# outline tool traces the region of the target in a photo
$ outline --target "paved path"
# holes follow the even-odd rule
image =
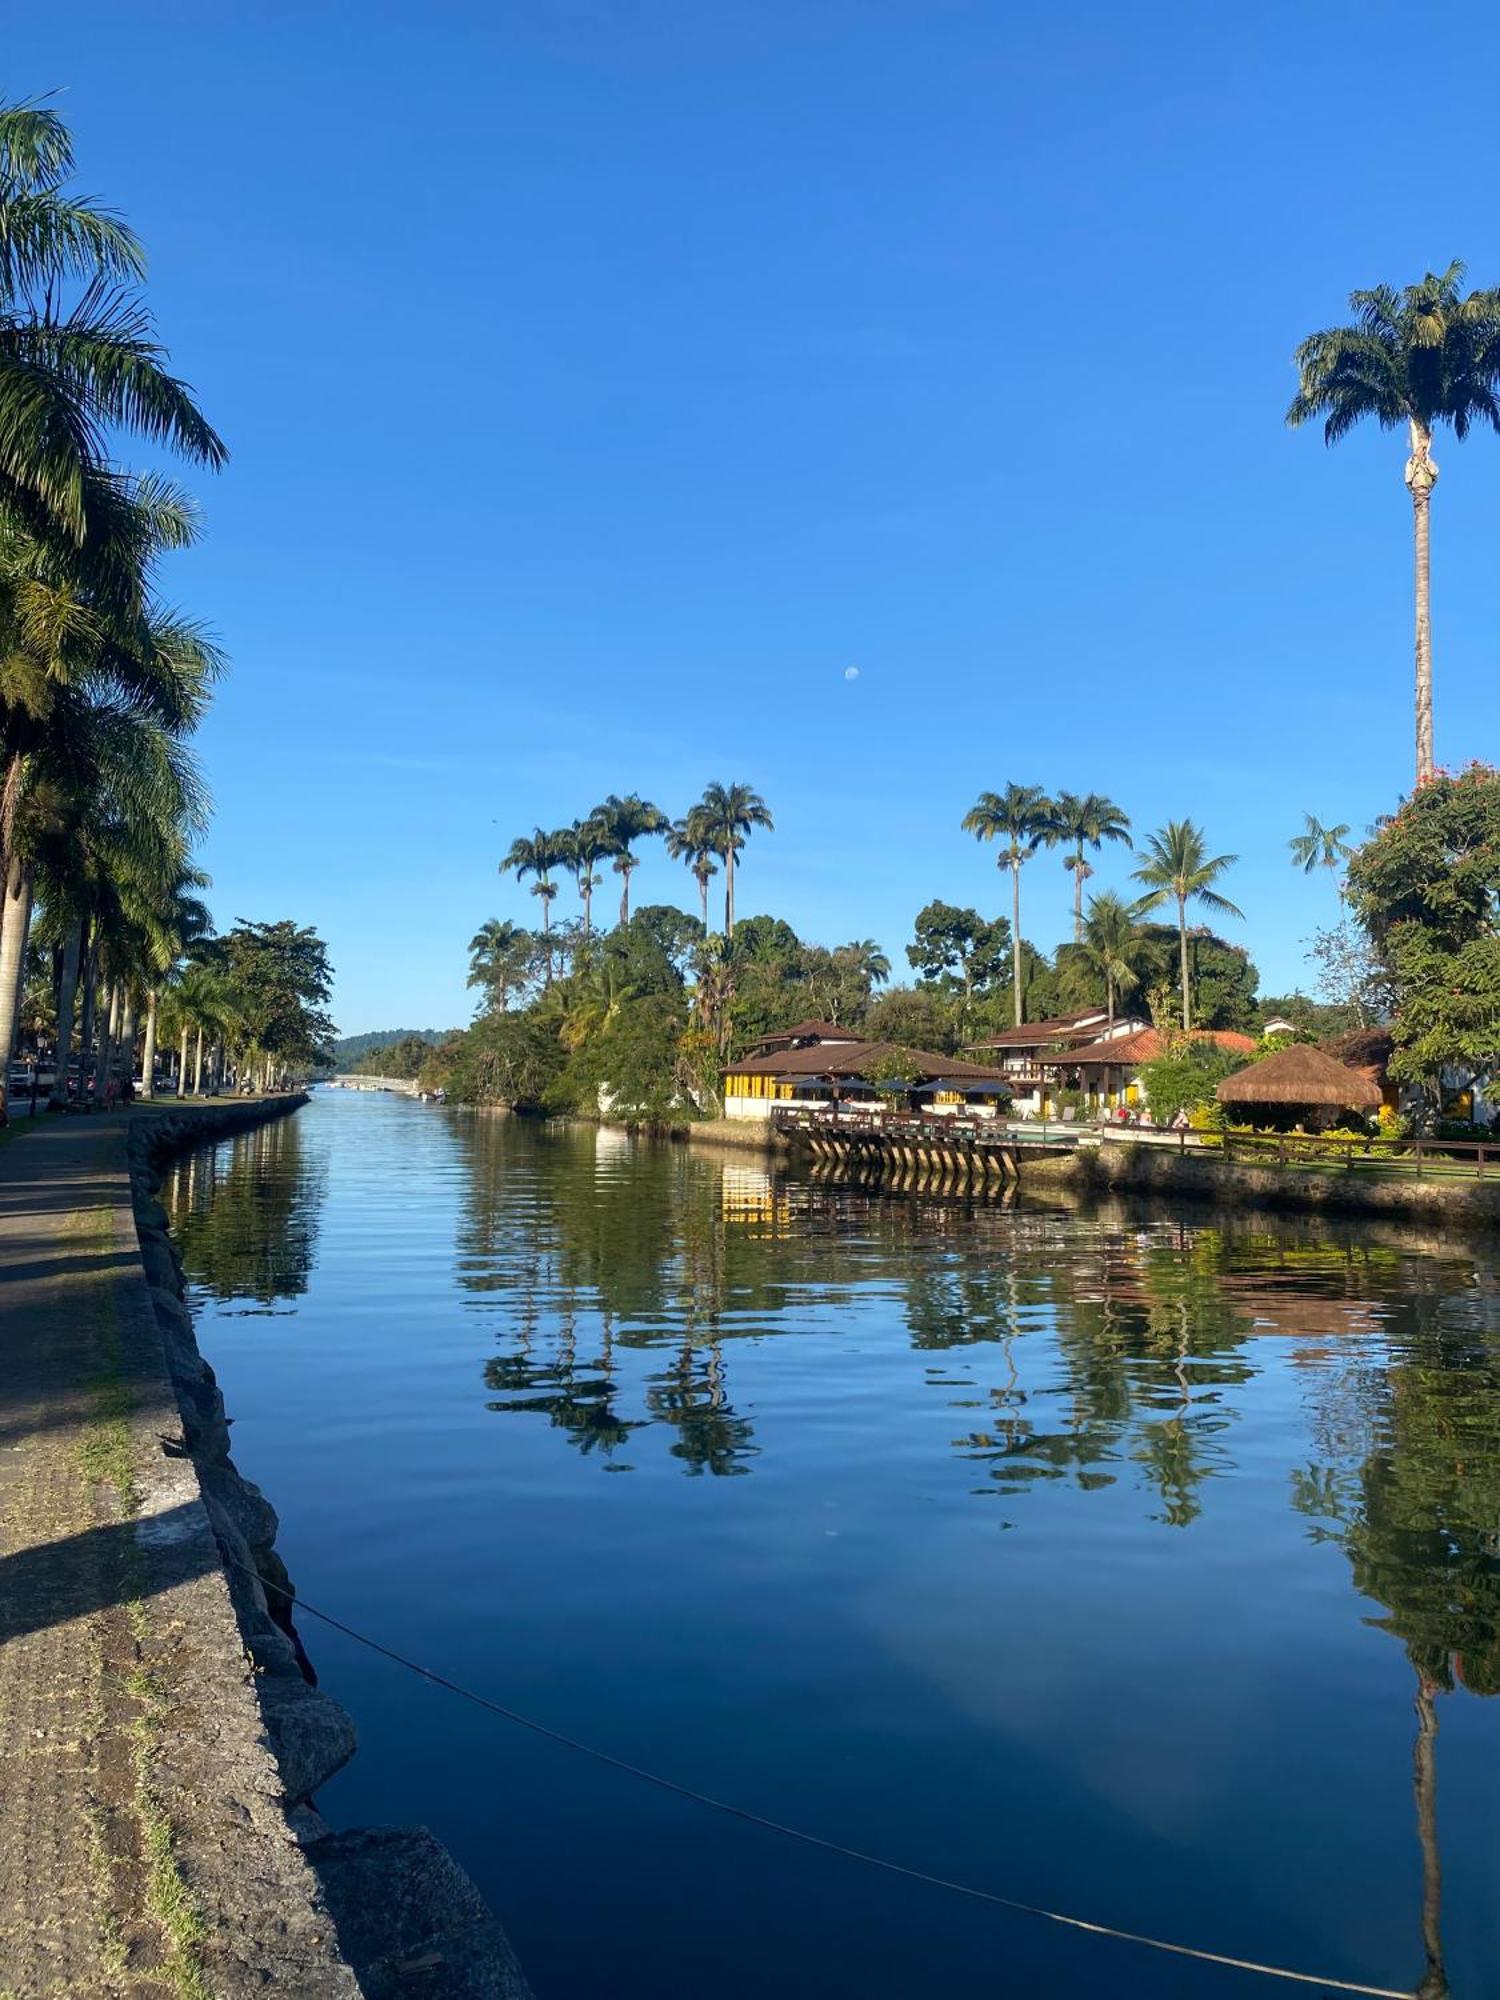
[[[286,1823],[220,1567],[190,1463],[163,1448],[178,1426],[130,1211],[123,1113],[51,1118],[0,1143],[0,2000],[60,1995],[147,2000],[272,1992],[340,1995],[358,1991],[336,1952],[320,1896]]]

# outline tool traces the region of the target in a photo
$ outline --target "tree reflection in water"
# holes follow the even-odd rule
[[[1496,1434],[1500,1379],[1468,1263],[1414,1257],[1348,1229],[1214,1217],[1186,1223],[1105,1211],[1080,1220],[1066,1209],[815,1182],[733,1162],[721,1170],[683,1149],[599,1150],[589,1136],[559,1131],[546,1143],[546,1172],[527,1171],[504,1125],[476,1120],[465,1128],[476,1158],[459,1254],[466,1285],[507,1298],[507,1350],[485,1366],[499,1409],[542,1412],[577,1449],[611,1458],[642,1431],[665,1425],[685,1470],[722,1477],[750,1472],[761,1445],[731,1393],[735,1341],[824,1327],[858,1291],[875,1285],[895,1300],[913,1351],[961,1354],[979,1381],[932,1376],[934,1386],[985,1419],[952,1440],[957,1462],[985,1471],[977,1492],[1015,1499],[1045,1480],[1091,1492],[1132,1476],[1144,1482],[1163,1528],[1188,1531],[1204,1511],[1213,1479],[1234,1470],[1234,1435],[1247,1420],[1237,1392],[1258,1373],[1257,1342],[1290,1342],[1292,1365],[1306,1371],[1317,1455],[1293,1483],[1292,1504],[1346,1551],[1357,1592],[1387,1607],[1378,1624],[1403,1642],[1415,1673],[1418,1726],[1412,1770],[1423,1868],[1424,1996],[1445,1995],[1436,1817],[1436,1698],[1460,1685],[1484,1696],[1500,1687],[1500,1462]],[[664,1364],[643,1379],[639,1410],[622,1416],[619,1352],[660,1351]],[[580,1325],[588,1327],[588,1360],[577,1360]]]
[[[1385,1615],[1369,1621],[1399,1640],[1413,1669],[1417,1726],[1413,1752],[1413,1790],[1423,1873],[1422,1923],[1426,1970],[1419,1992],[1431,2000],[1448,1993],[1440,1930],[1442,1885],[1437,1828],[1437,1697],[1461,1689],[1485,1698],[1500,1690],[1500,1459],[1495,1448],[1500,1379],[1493,1342],[1494,1274],[1450,1270],[1450,1286],[1412,1287],[1392,1309],[1381,1360],[1356,1358],[1327,1377],[1317,1411],[1321,1457],[1293,1480],[1293,1503],[1314,1522],[1313,1534],[1336,1541],[1348,1558],[1357,1592],[1383,1606]]]
[[[1417,1723],[1411,1771],[1422,1876],[1423,1995],[1445,1995],[1436,1744],[1441,1700],[1500,1689],[1500,1362],[1494,1342],[1496,1275],[1472,1256],[1349,1225],[1208,1215],[1185,1221],[1114,1205],[1082,1214],[1029,1197],[1012,1206],[924,1190],[842,1186],[605,1135],[454,1115],[450,1132],[461,1153],[456,1279],[469,1308],[494,1318],[494,1351],[482,1369],[491,1410],[540,1417],[577,1453],[617,1472],[657,1450],[689,1476],[742,1477],[774,1458],[747,1385],[745,1344],[789,1335],[830,1344],[822,1395],[834,1404],[861,1359],[847,1329],[875,1327],[912,1359],[916,1393],[953,1412],[950,1467],[979,1496],[1001,1499],[1018,1523],[1044,1487],[1147,1495],[1147,1517],[1170,1536],[1194,1535],[1256,1423],[1252,1388],[1271,1356],[1301,1391],[1311,1447],[1289,1495],[1312,1537],[1342,1552],[1353,1587],[1350,1610],[1402,1646],[1411,1668]],[[214,1297],[271,1307],[306,1290],[323,1188],[303,1155],[298,1122],[287,1119],[184,1159],[163,1193],[193,1280]]]
[[[315,1255],[319,1217],[325,1194],[325,1172],[307,1154],[296,1117],[285,1117],[180,1157],[167,1169],[160,1197],[193,1284],[217,1301],[252,1299],[262,1313],[305,1294]]]

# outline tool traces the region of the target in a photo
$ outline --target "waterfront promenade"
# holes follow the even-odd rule
[[[259,1716],[235,1615],[191,1462],[172,1449],[182,1435],[131,1210],[126,1123],[185,1113],[175,1102],[93,1117],[50,1118],[0,1142],[0,1276],[4,1299],[0,1376],[0,1993],[21,1994],[357,1993],[318,1888],[281,1808],[282,1786]]]

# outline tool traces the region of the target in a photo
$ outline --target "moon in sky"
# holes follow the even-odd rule
[[[858,666],[851,665],[845,668],[843,678],[850,683],[856,680],[860,677],[860,670]]]

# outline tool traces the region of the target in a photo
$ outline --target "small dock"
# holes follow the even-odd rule
[[[1019,1181],[1021,1156],[1062,1156],[1076,1149],[1077,1135],[1053,1132],[1031,1137],[992,1120],[930,1114],[777,1107],[772,1114],[774,1128],[819,1163],[858,1174],[885,1174],[913,1179],[928,1178],[988,1189],[1012,1187]]]

